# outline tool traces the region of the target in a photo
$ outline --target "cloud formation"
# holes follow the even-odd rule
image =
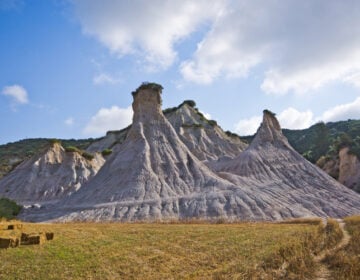
[[[349,103],[340,105],[330,109],[324,112],[321,118],[322,121],[326,122],[343,120],[352,119],[360,119],[360,97]]]
[[[264,1],[256,0],[246,1],[231,1],[226,12],[214,23],[213,28],[200,43],[192,59],[183,63],[181,70],[186,79],[200,83],[209,83],[220,77],[245,77],[253,67],[261,63],[266,67],[265,77],[261,87],[265,92],[275,94],[284,94],[290,92],[303,93],[320,87],[332,81],[355,81],[349,77],[360,76],[360,30],[352,27],[360,25],[360,2],[354,1],[320,1],[304,0],[300,1],[292,0],[283,2],[275,0]],[[354,84],[359,85],[357,78]]]
[[[160,0],[149,1],[145,0],[126,1],[108,0],[99,1],[73,0],[75,11],[84,32],[96,38],[118,56],[133,55],[141,58],[154,68],[166,69],[177,60],[180,49],[178,43],[187,38],[195,31],[208,23],[209,29],[199,40],[195,52],[187,55],[187,59],[179,61],[180,71],[185,80],[207,85],[220,78],[241,78],[251,74],[255,67],[261,68],[263,79],[260,89],[269,94],[305,93],[317,89],[333,81],[348,83],[360,87],[360,29],[355,27],[360,26],[360,2],[349,0],[344,1],[332,0],[290,0],[286,1],[270,0],[228,0],[210,1],[174,0],[170,1]]]
[[[74,123],[74,119],[72,117],[70,117],[68,118],[63,122],[68,126],[72,126]]]
[[[118,130],[123,128],[129,125],[132,121],[133,111],[131,106],[124,108],[120,108],[117,106],[113,106],[110,108],[101,108],[90,120],[84,129],[83,132],[88,135],[95,136],[99,136],[104,135],[107,131],[112,130]]]
[[[16,85],[6,86],[4,87],[1,94],[11,97],[14,102],[18,104],[24,104],[28,103],[28,95],[26,90],[24,87],[14,84]]]
[[[196,30],[199,26],[207,20],[214,18],[223,5],[223,0],[209,2],[205,0],[174,0],[170,1],[156,0],[149,1],[145,0],[124,1],[110,0],[95,1],[81,0],[73,0],[76,14],[82,26],[83,32],[96,38],[114,53],[120,56],[131,54],[135,54],[142,57],[145,61],[155,68],[167,68],[175,61],[177,54],[174,45]]]
[[[93,81],[94,85],[103,85],[108,84],[112,85],[117,84],[121,82],[121,79],[110,74],[106,73],[101,73],[95,76],[94,75]]]

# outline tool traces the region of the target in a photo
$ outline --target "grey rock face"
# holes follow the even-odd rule
[[[205,118],[189,105],[185,104],[176,110],[166,115],[167,118],[175,129],[179,137],[182,141],[197,158],[203,161],[212,161],[224,158],[233,158],[240,154],[248,145],[241,141],[239,137],[228,135],[215,123],[210,121]]]
[[[179,125],[174,128],[162,113],[160,90],[142,89],[135,92],[133,105],[134,111],[133,124],[124,143],[115,146],[112,154],[97,175],[77,192],[63,200],[55,207],[29,211],[23,214],[23,218],[35,221],[53,220],[62,221],[85,220],[99,221],[108,220],[128,221],[143,220],[198,218],[204,219],[223,218],[230,220],[278,220],[295,217],[320,216],[340,217],[360,212],[360,196],[343,186],[303,158],[291,147],[281,131],[280,126],[275,117],[269,112],[265,112],[263,122],[252,144],[237,157],[227,160],[213,161],[212,170],[203,164],[180,139],[176,130],[184,121],[176,121]],[[183,119],[190,115],[186,113]]]
[[[277,205],[283,208],[287,208],[292,211],[296,209],[303,213],[306,209],[316,215],[325,216],[344,216],[356,213],[359,213],[360,205],[359,196],[355,193],[339,183],[319,168],[307,161],[290,146],[286,138],[282,133],[280,126],[274,115],[270,112],[264,111],[264,116],[262,124],[249,148],[234,159],[214,165],[215,170],[225,176],[235,184],[242,182],[244,178],[253,180],[252,186],[257,185],[257,191],[266,193],[272,199],[280,201]]]
[[[94,176],[104,163],[104,160],[100,154],[95,155],[94,159],[90,161],[85,159],[78,152],[65,152],[64,148],[59,144],[55,142],[49,149],[39,156],[35,156],[21,164],[17,167],[0,181],[0,196],[7,197],[23,204],[32,204],[42,202],[51,202],[56,201],[79,190],[84,183]]]

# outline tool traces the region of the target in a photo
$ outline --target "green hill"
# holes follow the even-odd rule
[[[326,156],[331,157],[336,156],[340,148],[346,146],[350,147],[350,151],[360,159],[360,120],[349,120],[343,121],[325,123],[321,122],[314,125],[309,128],[300,130],[295,130],[283,129],[284,135],[288,138],[289,142],[294,148],[297,151],[310,161],[314,163],[322,156]],[[240,137],[250,143],[254,136]]]

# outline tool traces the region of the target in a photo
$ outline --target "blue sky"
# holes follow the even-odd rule
[[[151,1],[141,0],[127,1],[105,0],[0,0],[0,144],[27,138],[47,137],[52,138],[83,138],[103,136],[107,130],[124,128],[132,121],[131,92],[144,81],[153,81],[163,85],[163,108],[176,106],[186,99],[195,100],[200,110],[216,120],[223,128],[243,135],[253,133],[261,121],[262,110],[266,108],[276,112],[283,127],[296,129],[305,128],[318,121],[332,121],[360,118],[360,5],[359,1],[311,0],[298,1],[262,0],[224,0],[206,1],[174,0],[170,1],[156,0]]]

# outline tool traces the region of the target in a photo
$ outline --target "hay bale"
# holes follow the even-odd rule
[[[0,238],[0,248],[14,248],[19,246],[19,240],[18,238],[14,238],[11,237],[7,238]]]
[[[15,225],[16,229],[20,229],[19,230],[23,228],[23,224],[17,224]]]
[[[43,243],[44,241],[44,236],[42,233],[36,234],[31,233],[31,234],[22,233],[21,236],[21,245],[38,245]]]
[[[46,239],[47,241],[52,240],[53,240],[54,236],[54,233],[52,232],[46,232],[45,235],[46,235]]]

